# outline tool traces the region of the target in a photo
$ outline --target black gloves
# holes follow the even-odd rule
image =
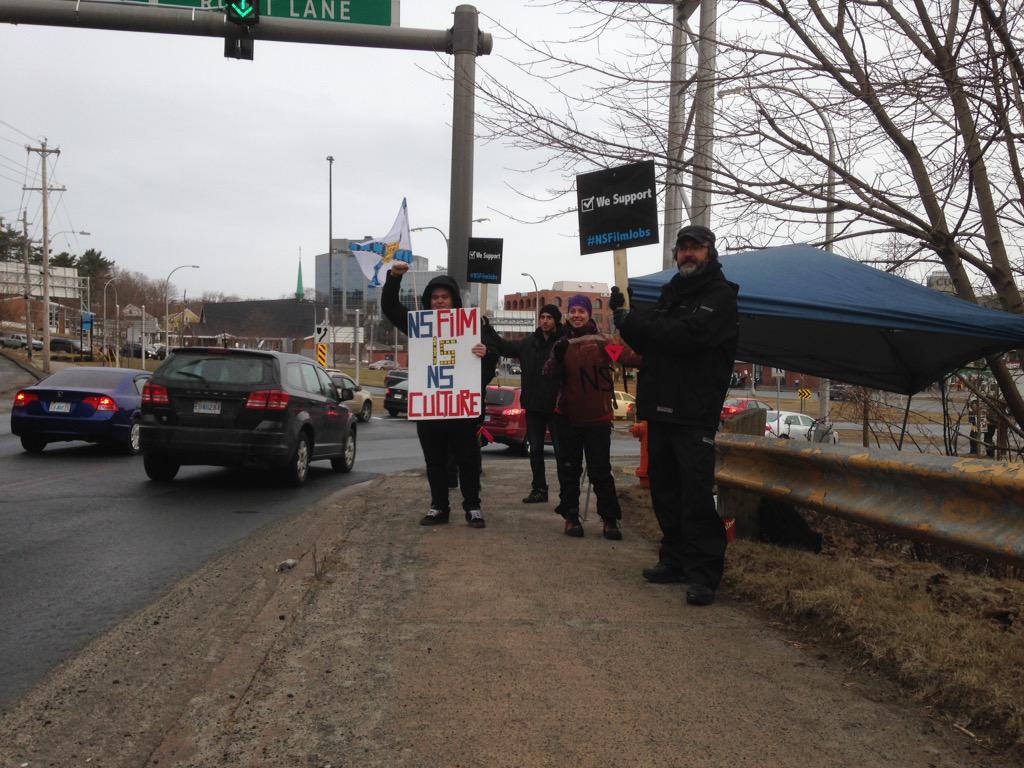
[[[569,343],[568,337],[563,335],[555,343],[552,350],[554,358],[557,362],[562,363],[564,359]]]
[[[617,310],[625,306],[625,297],[617,286],[613,286],[611,289],[611,294],[608,303],[608,308],[613,311]]]

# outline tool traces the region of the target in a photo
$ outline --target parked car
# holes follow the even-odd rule
[[[809,434],[816,423],[815,419],[809,415],[792,412],[770,410],[767,414],[767,420],[764,434],[784,439],[810,440]],[[839,437],[837,432],[829,430],[826,441],[836,445],[839,441]]]
[[[3,347],[20,349],[27,347],[27,338],[25,334],[17,333],[11,333],[3,338],[2,343]],[[43,349],[43,343],[41,339],[33,338],[32,343],[33,350],[40,351]]]
[[[376,361],[368,365],[368,370],[388,370],[399,367],[397,362],[388,359]]]
[[[408,408],[408,379],[402,381],[396,382],[385,390],[384,407],[391,417],[396,417],[401,413],[406,413]]]
[[[137,454],[140,449],[140,415],[141,393],[151,374],[139,370],[80,366],[63,368],[33,386],[17,391],[11,413],[11,432],[19,436],[24,451],[40,454],[48,443],[79,440],[116,446],[129,454]]]
[[[751,398],[729,398],[724,401],[721,413],[720,420],[722,421],[743,411],[755,408],[768,411],[772,410],[771,406],[762,401]]]
[[[78,340],[60,337],[51,337],[50,344],[50,348],[51,352],[55,352],[69,354],[82,354],[82,348],[81,344]]]
[[[142,399],[142,448],[146,473],[153,481],[172,481],[181,465],[211,465],[279,470],[286,482],[297,486],[306,481],[310,461],[329,460],[335,472],[350,472],[356,456],[356,417],[342,402],[353,399],[351,389],[340,392],[324,369],[304,356],[270,351],[198,347],[175,349],[144,387]]]
[[[635,416],[635,411],[636,405],[635,400],[635,396],[623,391],[615,391],[613,400],[614,416],[615,419],[633,419]]]
[[[128,357],[141,358],[144,351],[146,359],[156,359],[158,355],[156,348],[151,345],[144,345],[138,342],[131,342],[122,346],[120,353],[121,357]]]
[[[484,401],[484,427],[490,434],[494,442],[508,445],[525,454],[529,453],[530,445],[527,435],[526,412],[521,403],[521,387],[490,385],[486,389]],[[545,433],[545,444],[551,444],[550,432]]]
[[[353,399],[347,403],[347,407],[357,415],[358,420],[365,423],[370,421],[372,417],[372,398],[369,392],[365,391],[361,386],[356,384],[348,375],[335,369],[326,369],[339,392],[347,389],[353,391]]]
[[[407,380],[408,378],[408,370],[405,368],[395,368],[387,371],[385,378],[385,386],[390,386],[395,383]]]

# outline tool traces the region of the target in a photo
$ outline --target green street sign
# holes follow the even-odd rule
[[[392,26],[392,0],[157,0],[157,5],[225,11],[230,20],[247,24],[251,14],[258,12],[258,16],[289,19],[384,26]],[[119,0],[123,2],[130,2],[152,4],[153,0]]]

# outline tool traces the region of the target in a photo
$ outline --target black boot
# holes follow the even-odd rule
[[[548,494],[547,490],[542,490],[534,488],[531,491],[528,496],[522,499],[522,503],[529,504],[540,503],[544,503],[548,502]]]

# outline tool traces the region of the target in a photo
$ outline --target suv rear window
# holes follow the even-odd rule
[[[159,378],[170,382],[185,383],[251,385],[274,384],[275,359],[267,356],[210,354],[185,352],[174,354],[159,370]]]
[[[514,390],[508,389],[498,389],[488,388],[485,395],[485,404],[490,405],[501,406],[510,405],[514,402],[515,394]]]

